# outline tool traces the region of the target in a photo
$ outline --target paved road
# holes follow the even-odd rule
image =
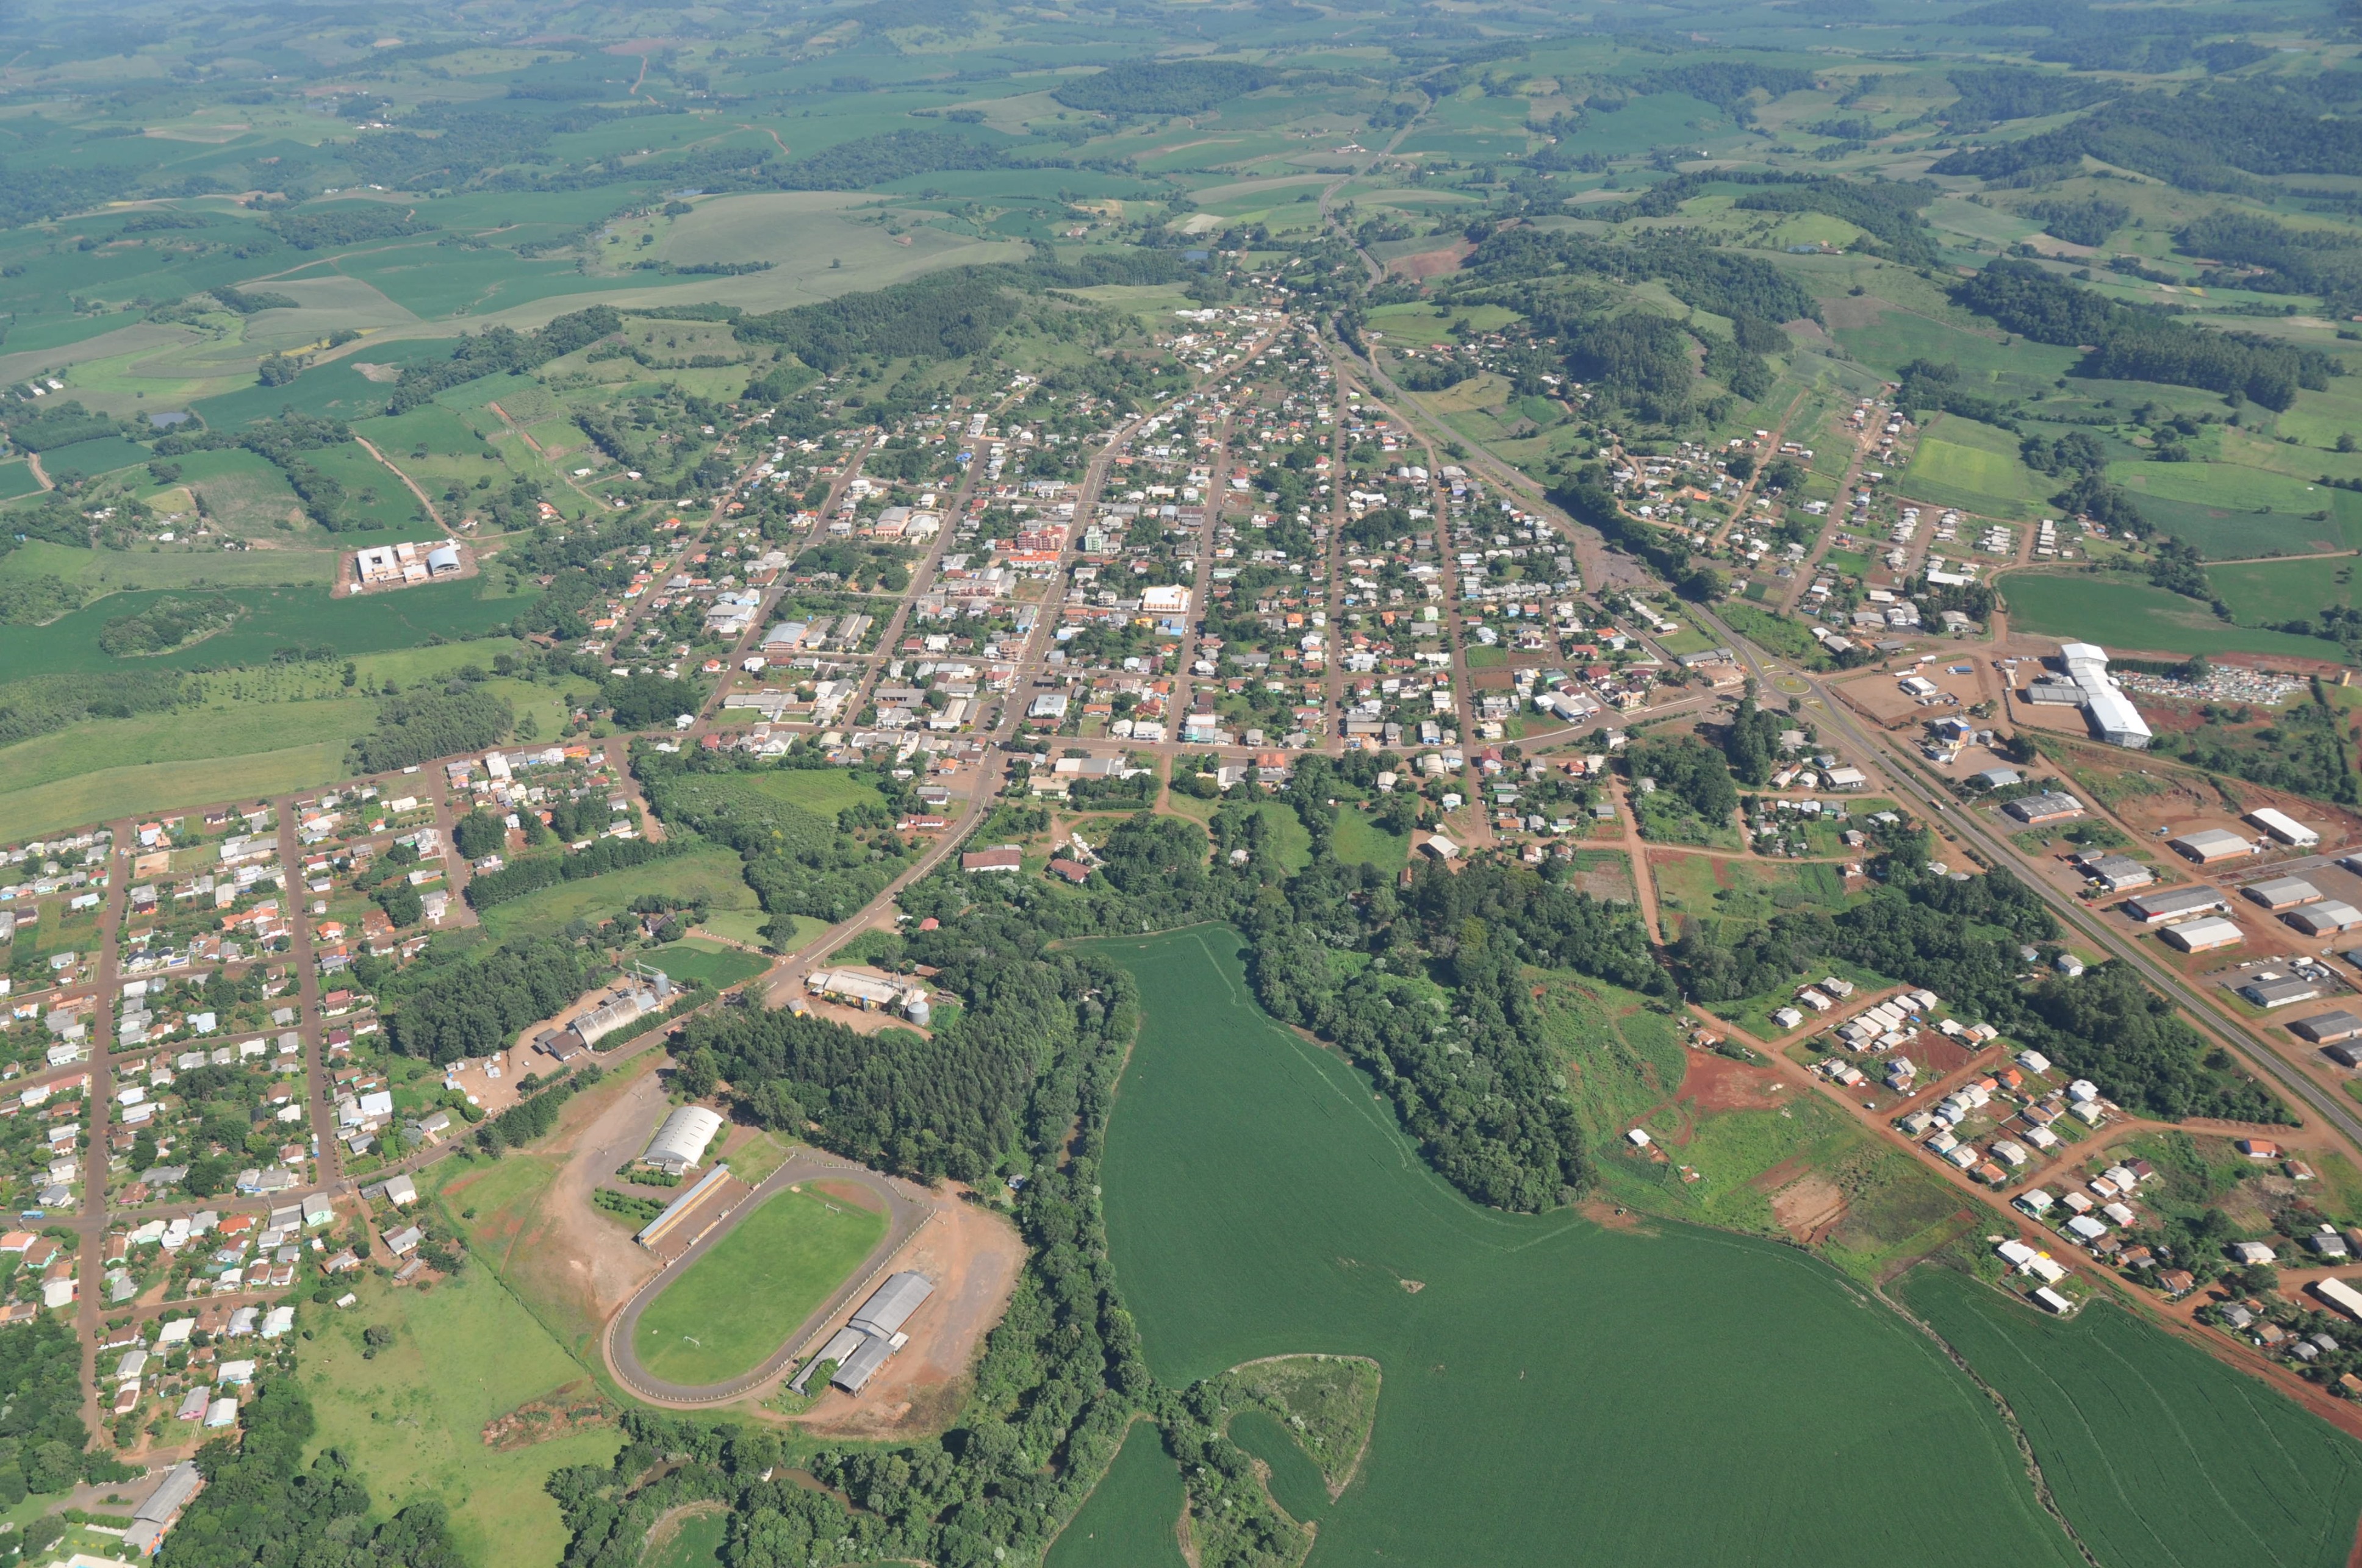
[[[2154,988],[2178,1004],[2201,1033],[2268,1076],[2362,1150],[2362,1120],[2274,1051],[2219,1025],[2213,1009],[2195,989],[2087,909],[2036,875],[2022,878],[2050,906],[2064,926],[2127,964]],[[1798,671],[1826,711],[1826,721],[1851,742],[1859,754],[1877,760],[1898,794],[1915,797],[1931,823],[1979,851],[1992,867],[2013,866],[2017,858],[2003,839],[1970,812],[1958,809],[1946,791],[1922,776],[1906,750],[1881,731],[1865,730],[1827,681]],[[1706,611],[1699,610],[1699,618],[1713,624],[1763,680],[1767,657]]]
[[[657,1404],[705,1407],[736,1398],[767,1382],[800,1353],[812,1334],[874,1282],[881,1269],[933,1215],[934,1205],[910,1197],[905,1185],[832,1155],[805,1152],[794,1155],[702,1237],[644,1284],[610,1320],[602,1336],[602,1349],[610,1372],[634,1393]],[[757,1367],[733,1378],[707,1386],[683,1386],[655,1376],[639,1361],[635,1342],[636,1325],[649,1306],[698,1260],[714,1249],[769,1198],[792,1185],[822,1179],[851,1182],[873,1192],[886,1203],[889,1217],[889,1231],[860,1266]]]

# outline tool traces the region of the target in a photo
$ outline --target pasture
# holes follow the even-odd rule
[[[634,1344],[642,1364],[655,1376],[689,1386],[719,1382],[753,1369],[781,1347],[790,1333],[855,1269],[887,1233],[886,1212],[808,1188],[781,1190],[766,1200],[651,1301],[636,1324]]]
[[[609,1463],[623,1440],[613,1428],[595,1429],[513,1451],[488,1449],[480,1437],[484,1424],[521,1405],[588,1376],[587,1369],[568,1353],[486,1269],[424,1289],[399,1289],[370,1278],[355,1287],[362,1301],[348,1312],[324,1314],[299,1350],[297,1367],[318,1419],[309,1453],[337,1448],[352,1462],[381,1510],[389,1511],[425,1493],[449,1506],[456,1540],[470,1562],[535,1568],[559,1562],[568,1537],[556,1503],[543,1488],[549,1474],[570,1464]],[[370,1326],[392,1327],[395,1342],[365,1361],[361,1334]]]
[[[62,828],[149,813],[171,807],[257,800],[326,784],[348,776],[348,742],[333,740],[302,745],[206,759],[128,764],[56,778],[0,796],[0,837],[14,839]]]
[[[2348,1561],[2362,1505],[2362,1447],[2253,1378],[2101,1301],[2062,1323],[1948,1268],[1922,1267],[1903,1281],[1903,1298],[2008,1400],[2061,1507],[2100,1560],[2114,1568],[2175,1568],[2197,1562],[2257,1562],[2339,1568]]]
[[[484,927],[502,938],[556,934],[578,918],[595,922],[625,910],[635,898],[650,893],[705,901],[714,910],[741,911],[755,909],[756,898],[742,878],[742,858],[734,852],[720,848],[703,848],[629,868],[561,883],[493,906],[483,913]]]
[[[2015,572],[2002,580],[2013,629],[2092,641],[2115,653],[2151,652],[2185,655],[2240,651],[2343,661],[2344,648],[2323,639],[2223,623],[2202,604],[2142,581],[2115,577]]]
[[[1341,807],[1336,813],[1337,827],[1332,841],[1332,853],[1341,863],[1370,863],[1389,873],[1399,872],[1407,862],[1410,842],[1409,835],[1391,833],[1379,825],[1373,817],[1350,807]]]
[[[1435,1177],[1361,1075],[1262,1015],[1247,992],[1233,932],[1209,927],[1097,944],[1139,978],[1145,1024],[1126,1070],[1105,1163],[1109,1246],[1152,1371],[1176,1386],[1259,1356],[1313,1352],[1373,1355],[1386,1379],[1362,1475],[1324,1518],[1311,1562],[1559,1562],[1576,1540],[1586,1560],[1668,1563],[1764,1558],[1765,1521],[1777,1520],[1778,1562],[1880,1564],[1917,1559],[1930,1536],[1970,1535],[2012,1562],[2070,1565],[2081,1561],[2041,1508],[1993,1408],[1926,1340],[1819,1262],[1783,1246],[1667,1223],[1659,1234],[1606,1231],[1566,1210],[1530,1218],[1476,1209]],[[1630,1354],[1639,1343],[1682,1347],[1673,1354]],[[1809,1353],[1764,1354],[1765,1345],[1812,1346]]]
[[[760,795],[833,819],[841,812],[852,806],[882,806],[885,799],[877,789],[843,769],[781,769],[758,772],[746,776],[746,785]]]
[[[1142,1419],[1131,1425],[1114,1463],[1044,1558],[1045,1568],[1186,1568],[1175,1530],[1186,1499],[1177,1466],[1165,1450],[1156,1425]]]

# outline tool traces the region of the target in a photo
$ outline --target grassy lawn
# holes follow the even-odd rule
[[[502,939],[518,934],[546,934],[561,931],[574,919],[597,920],[624,910],[637,897],[648,893],[707,900],[714,909],[739,911],[755,909],[756,897],[743,881],[741,857],[734,852],[712,847],[624,870],[560,884],[493,907],[483,914],[485,927]]]
[[[638,1321],[634,1346],[651,1375],[687,1386],[719,1382],[758,1366],[853,1271],[886,1234],[887,1215],[815,1191],[793,1188],[772,1197],[655,1298]]]
[[[1351,808],[1341,808],[1337,814],[1337,825],[1332,844],[1337,859],[1347,864],[1369,862],[1388,872],[1399,871],[1407,862],[1410,842],[1407,835],[1392,834],[1378,826],[1373,818]]]
[[[833,819],[840,811],[854,805],[883,805],[883,797],[874,787],[855,779],[848,770],[830,769],[780,769],[747,775],[748,786],[764,795]]]
[[[298,1366],[318,1414],[313,1452],[337,1447],[352,1459],[383,1513],[428,1492],[448,1504],[459,1546],[474,1564],[537,1568],[559,1562],[568,1537],[555,1502],[543,1488],[549,1474],[569,1464],[608,1463],[621,1443],[613,1429],[590,1430],[513,1452],[489,1450],[479,1436],[484,1424],[524,1403],[589,1375],[498,1282],[480,1268],[428,1290],[395,1289],[372,1276],[356,1286],[359,1305],[316,1320],[316,1335],[300,1347]],[[393,1328],[395,1342],[364,1361],[361,1332],[372,1324]]]

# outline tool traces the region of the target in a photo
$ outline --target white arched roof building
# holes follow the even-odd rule
[[[715,1111],[699,1105],[685,1105],[674,1110],[658,1128],[642,1158],[644,1163],[663,1168],[674,1174],[700,1164],[706,1148],[724,1123]]]

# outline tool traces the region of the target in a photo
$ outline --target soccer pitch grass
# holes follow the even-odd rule
[[[1374,1438],[1358,1477],[1323,1520],[1311,1562],[1561,1562],[1578,1540],[1585,1561],[1662,1563],[1738,1561],[1883,1565],[1919,1558],[1928,1539],[1974,1538],[2011,1562],[2072,1564],[2081,1560],[2038,1504],[2010,1437],[1987,1400],[1926,1338],[1823,1264],[1778,1244],[1671,1225],[1656,1235],[1607,1231],[1569,1212],[1529,1218],[1476,1209],[1435,1176],[1358,1073],[1262,1015],[1246,988],[1232,932],[1212,927],[1094,944],[1139,977],[1146,1022],[1121,1084],[1105,1174],[1110,1248],[1152,1370],[1175,1387],[1258,1356],[1318,1352],[1374,1355],[1386,1374]]]
[[[2362,1502],[2362,1447],[2269,1388],[2105,1303],[2094,1303],[2068,1322],[2050,1320],[1951,1270],[1924,1266],[1903,1282],[1904,1299],[2002,1393],[2023,1426],[2059,1505],[2100,1561],[2116,1568],[2172,1568],[2193,1563],[2261,1562],[2336,1568],[2347,1562]]]
[[[888,1215],[811,1189],[791,1189],[775,1194],[657,1297],[643,1313],[635,1329],[635,1348],[643,1365],[655,1376],[686,1386],[721,1382],[760,1365],[862,1261],[886,1234]]]

